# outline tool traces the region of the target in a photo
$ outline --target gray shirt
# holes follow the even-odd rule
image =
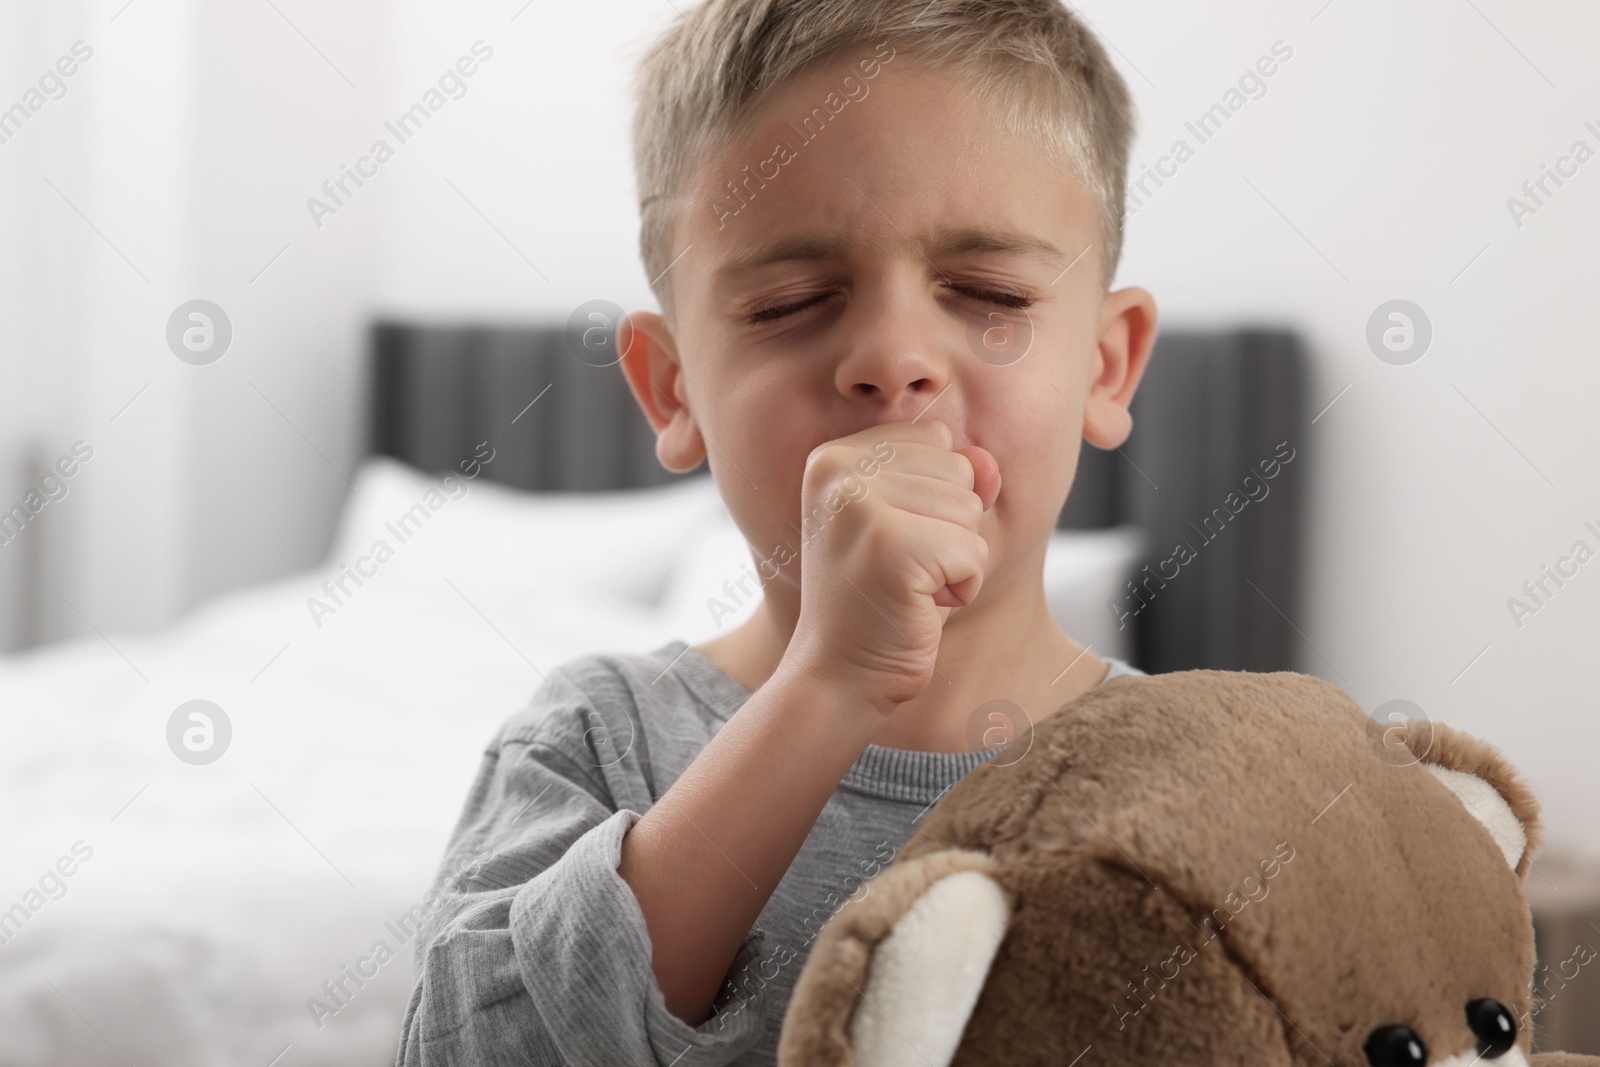
[[[815,937],[832,913],[893,858],[937,799],[995,750],[951,753],[914,751],[868,745],[837,787],[734,960],[709,1020],[696,1027],[669,1013],[651,967],[651,946],[640,907],[617,870],[623,836],[752,694],[711,660],[679,640],[646,654],[582,656],[555,669],[527,707],[509,719],[486,751],[432,888],[414,913],[417,974],[397,1052],[397,1065],[594,1065],[598,1067],[698,1067],[715,1064],[772,1065],[788,997]],[[1108,678],[1138,670],[1112,658]]]

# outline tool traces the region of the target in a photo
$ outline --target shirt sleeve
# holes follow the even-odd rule
[[[585,699],[553,698],[549,682],[528,712],[508,724],[482,762],[433,887],[417,910],[416,977],[397,1052],[396,1066],[550,1064],[613,1067],[704,1067],[729,1063],[760,1039],[765,1018],[758,999],[740,998],[726,982],[708,1020],[696,1027],[670,1013],[652,971],[649,935],[635,896],[617,871],[623,837],[650,802],[633,733],[644,734],[635,715]],[[741,947],[728,973],[741,974],[761,954],[762,933],[754,929]],[[632,808],[613,799],[619,792],[636,802]]]

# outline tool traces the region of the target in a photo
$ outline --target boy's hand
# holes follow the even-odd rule
[[[1001,479],[993,456],[977,444],[953,452],[952,432],[943,422],[889,422],[816,447],[808,457],[802,482],[801,608],[786,659],[865,698],[884,715],[921,693],[931,680],[943,626],[952,608],[969,604],[980,592],[989,546],[978,531],[983,515],[997,499]]]

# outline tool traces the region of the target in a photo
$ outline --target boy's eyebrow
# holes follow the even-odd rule
[[[1064,254],[1055,244],[1034,235],[1016,232],[963,228],[941,231],[931,251],[934,256],[945,256],[978,253],[1001,253],[1064,258]]]
[[[777,263],[798,261],[843,260],[862,242],[853,234],[838,234],[786,237],[757,247],[733,258],[719,268],[716,273],[721,279],[731,279]],[[932,242],[919,250],[930,258],[979,253],[1017,254],[1045,258],[1066,258],[1063,252],[1051,242],[1030,234],[972,228],[956,228],[940,231]],[[913,246],[923,246],[925,242],[913,241]]]
[[[758,246],[731,259],[720,267],[716,273],[721,279],[732,279],[776,263],[794,261],[843,260],[857,242],[844,235],[787,237]]]

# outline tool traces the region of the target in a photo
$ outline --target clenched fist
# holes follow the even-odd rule
[[[888,422],[818,446],[808,455],[802,485],[801,605],[795,631],[785,656],[809,672],[867,699],[883,715],[918,695],[931,681],[943,626],[952,608],[970,604],[982,585],[989,548],[978,527],[999,494],[1000,476],[994,456],[976,444],[953,451],[953,435],[945,423]]]

